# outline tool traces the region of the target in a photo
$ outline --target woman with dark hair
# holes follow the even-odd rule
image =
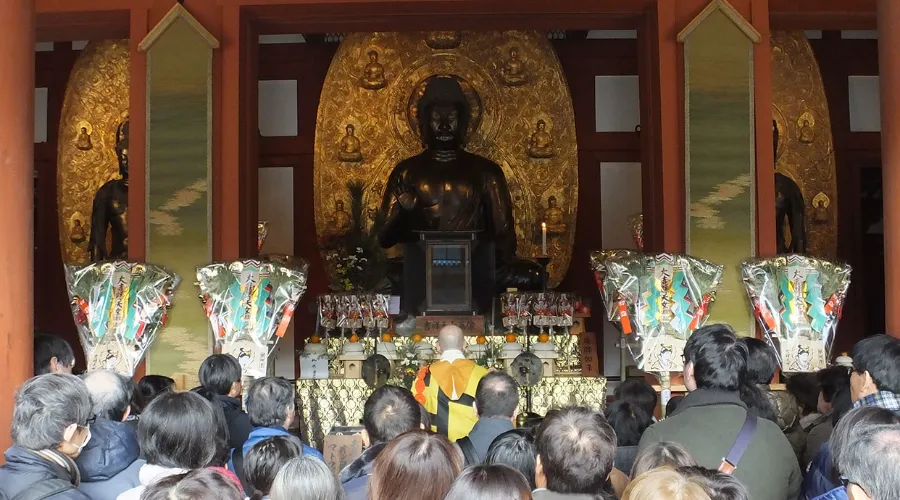
[[[845,391],[847,395],[846,401],[849,402],[849,383],[850,377],[848,369],[838,366],[822,369],[815,374],[820,390],[818,394],[816,412],[801,420],[801,424],[806,434],[806,444],[801,462],[801,467],[804,471],[812,460],[813,461],[821,446],[830,439],[834,426],[835,406],[841,411],[841,403],[836,404],[840,392]]]
[[[137,384],[143,407],[148,405],[160,394],[173,391],[175,386],[175,380],[169,377],[158,375],[146,375]]]
[[[420,430],[408,432],[397,437],[379,454],[374,463],[373,473],[369,483],[368,500],[442,500],[461,471],[463,463],[462,454],[443,436]]]
[[[464,470],[456,480],[443,500],[531,500],[532,496],[529,484],[519,471],[504,465],[479,465]]]
[[[276,476],[285,464],[291,459],[302,455],[302,449],[294,440],[284,436],[268,438],[253,446],[248,454],[244,459],[243,470],[246,481],[251,488],[248,493],[252,492],[250,500],[260,500],[268,498]]]
[[[273,483],[270,496],[272,500],[340,500],[344,499],[344,493],[333,473],[323,461],[310,455],[302,455],[288,461],[277,474]]]
[[[531,430],[523,429],[516,429],[506,432],[497,437],[491,444],[483,463],[487,465],[506,465],[516,470],[526,478],[532,491],[536,489],[535,480],[535,472],[537,451],[533,434]]]
[[[636,458],[633,466],[631,470],[631,478],[635,479],[645,473],[657,468],[667,466],[673,467],[684,466],[691,466],[696,465],[696,461],[687,450],[685,447],[675,442],[658,442],[639,453]]]
[[[606,418],[615,431],[617,439],[617,446],[614,466],[621,471],[631,471],[637,452],[637,447],[644,432],[652,423],[651,415],[647,414],[642,407],[624,400],[620,400],[609,405],[605,411]]]
[[[147,487],[141,496],[141,500],[243,500],[243,496],[234,483],[220,473],[210,469],[199,469],[194,471],[170,476],[164,478]]]
[[[119,495],[118,500],[138,500],[146,488],[164,478],[215,465],[221,454],[220,437],[222,430],[220,418],[212,404],[201,396],[192,392],[177,393],[173,392],[160,395],[146,408],[140,420],[138,431],[140,446],[146,460],[139,473],[140,485]]]

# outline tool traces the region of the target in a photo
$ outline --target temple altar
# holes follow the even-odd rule
[[[296,384],[299,413],[302,418],[301,431],[313,447],[321,449],[324,443],[324,436],[334,427],[361,425],[365,400],[374,391],[360,379],[326,379],[324,380],[298,380]],[[543,415],[550,409],[568,405],[582,405],[601,410],[605,406],[606,390],[606,379],[602,377],[558,376],[542,379],[532,390],[532,407],[534,412]],[[525,408],[525,391],[520,391],[520,407]]]

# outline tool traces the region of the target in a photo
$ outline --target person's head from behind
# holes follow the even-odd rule
[[[752,384],[770,384],[774,377],[778,366],[778,362],[773,348],[768,345],[765,341],[754,338],[744,338],[739,339],[746,344],[748,351],[747,376],[747,381]]]
[[[704,487],[698,480],[678,473],[675,469],[668,467],[663,467],[648,472],[634,479],[623,492],[622,500],[711,500]]]
[[[302,455],[288,461],[277,474],[273,483],[269,497],[273,500],[343,500],[343,490],[332,472],[325,463],[318,459],[309,455]]]
[[[605,410],[606,419],[613,428],[616,434],[618,446],[637,446],[644,432],[652,423],[651,417],[639,406],[624,400],[618,400],[609,405]]]
[[[738,391],[741,384],[746,378],[748,357],[746,344],[739,341],[730,327],[723,324],[713,324],[701,328],[694,332],[687,342],[684,350],[685,362],[683,374],[686,388],[690,391],[701,389],[716,389],[728,391]]]
[[[696,465],[696,461],[684,446],[675,442],[658,442],[641,451],[635,459],[631,472],[631,477],[635,478],[647,472],[658,468],[667,466],[672,467]]]
[[[190,470],[206,467],[214,463],[219,451],[218,440],[213,438],[221,432],[220,421],[213,405],[201,396],[193,392],[173,392],[161,394],[143,411],[138,428],[138,435],[141,449],[148,464],[169,468],[176,468]]]
[[[453,482],[462,469],[462,456],[445,437],[421,430],[406,433],[392,440],[376,458],[368,487],[370,500],[441,500],[450,489]]]
[[[821,370],[815,374],[819,384],[820,390],[817,399],[817,410],[819,413],[826,414],[832,411],[836,400],[839,393],[845,390],[849,387],[850,375],[846,368],[839,366],[835,366]]]
[[[34,375],[40,375],[50,373],[67,374],[71,374],[75,365],[75,357],[72,348],[68,342],[57,336],[46,334],[37,334],[34,338]]]
[[[684,477],[694,478],[703,485],[706,492],[712,500],[750,500],[749,493],[744,485],[733,476],[719,472],[719,471],[698,466],[684,466],[682,467],[677,467],[676,471]]]
[[[514,469],[504,465],[479,465],[465,469],[456,480],[443,500],[530,500],[532,489],[521,473]]]
[[[536,433],[536,444],[538,455],[536,462],[536,485],[557,493],[596,494],[603,491],[613,467],[617,440],[613,429],[601,413],[582,407],[571,407],[560,410],[550,411],[538,427]]]
[[[56,450],[72,458],[76,458],[91,438],[88,422],[91,415],[91,402],[89,393],[83,381],[74,375],[58,374],[45,374],[27,380],[15,393],[11,430],[12,440],[15,445],[32,451]]]
[[[536,489],[535,480],[535,468],[537,452],[533,433],[526,429],[513,429],[496,437],[489,447],[483,463],[487,465],[505,465],[516,469],[528,480],[531,490]]]
[[[452,350],[456,350],[463,351],[465,347],[465,338],[464,333],[461,328],[455,325],[446,325],[438,332],[438,348],[441,353]]]
[[[208,357],[202,363],[198,373],[201,386],[215,394],[219,395],[228,396],[235,398],[241,395],[243,389],[241,376],[242,372],[241,367],[237,359],[228,354],[217,354]]]
[[[288,428],[295,417],[296,411],[294,390],[291,384],[286,379],[279,377],[264,377],[254,381],[247,395],[247,412],[252,425],[256,427],[279,427]]]
[[[158,375],[145,375],[138,383],[138,388],[143,399],[144,406],[148,405],[161,393],[174,391],[175,385],[175,380],[169,377]]]
[[[900,395],[900,341],[886,335],[876,335],[862,340],[855,345],[852,352],[853,366],[850,378],[851,398],[854,402],[881,391],[887,391]]]
[[[288,461],[302,455],[302,449],[295,440],[285,436],[276,436],[262,441],[253,446],[244,458],[243,472],[247,483],[254,488],[250,499],[257,500],[269,495],[276,476]]]
[[[217,451],[215,457],[211,463],[211,466],[223,466],[228,463],[231,458],[231,449],[228,444],[230,433],[224,411],[217,399],[217,395],[206,389],[201,386],[196,388],[191,391],[199,395],[210,402],[216,417],[219,430],[213,439],[216,441]]]
[[[816,374],[812,373],[797,373],[787,377],[786,383],[786,389],[797,401],[803,415],[808,415],[817,412],[820,389],[820,384]],[[848,371],[844,369],[845,374]]]
[[[190,472],[167,477],[159,480],[146,487],[141,496],[141,500],[243,500],[243,496],[234,482],[217,471],[210,469],[199,469]]]
[[[128,378],[111,371],[101,370],[87,373],[82,378],[86,385],[90,394],[92,405],[92,417],[117,421],[124,421],[131,412],[131,401],[133,395],[130,391],[131,386]]]
[[[386,443],[403,433],[421,428],[421,406],[415,399],[410,391],[396,386],[386,385],[374,391],[365,402],[363,414],[364,431],[362,436],[363,444],[367,447],[375,444]]]
[[[843,473],[839,466],[842,456],[854,439],[858,439],[859,436],[855,434],[855,429],[880,425],[900,425],[900,417],[891,411],[883,408],[869,406],[851,410],[840,419],[830,438],[830,444],[832,464],[836,470]]]
[[[658,402],[658,395],[651,385],[642,379],[628,379],[619,385],[614,391],[615,401],[626,401],[642,408],[646,413],[652,417],[655,413]]]
[[[845,449],[841,452],[838,462],[838,467],[846,487],[849,500],[895,500],[900,498],[900,424],[871,424],[867,423],[858,425],[850,429]]]
[[[479,419],[494,418],[514,421],[518,414],[519,395],[518,384],[510,375],[502,371],[495,371],[485,375],[478,383],[475,396],[474,410]]]

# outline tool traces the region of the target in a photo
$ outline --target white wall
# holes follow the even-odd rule
[[[278,167],[276,168],[259,168],[258,181],[259,194],[258,203],[259,219],[268,222],[268,234],[260,253],[294,255],[294,190],[293,167]],[[293,379],[295,374],[294,353],[294,330],[297,319],[305,315],[297,315],[276,349],[274,367],[275,375]]]
[[[627,220],[629,216],[642,211],[642,171],[640,163],[605,163],[600,163],[601,185],[601,216],[603,249],[624,248],[632,249],[636,248]],[[619,376],[621,368],[621,355],[617,344],[620,335],[617,329],[607,321],[603,321],[604,376]],[[593,306],[594,314],[605,314],[604,308],[600,305]]]

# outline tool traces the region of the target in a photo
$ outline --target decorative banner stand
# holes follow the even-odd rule
[[[306,290],[307,263],[299,260],[291,267],[276,263],[249,259],[208,265],[197,269],[198,283],[216,350],[233,355],[240,362],[244,377],[263,377],[267,375],[274,350],[279,340],[284,336],[298,302]]]
[[[156,339],[159,327],[165,323],[172,296],[180,281],[178,276],[154,265],[122,261],[112,261],[81,266],[65,265],[66,277],[73,314],[88,364],[88,370],[112,370],[131,377],[147,351]]]
[[[614,307],[628,348],[641,370],[657,373],[663,388],[662,405],[665,406],[670,395],[671,380],[670,373],[683,370],[683,354],[686,341],[693,332],[704,324],[709,316],[709,309],[722,278],[722,266],[688,256],[662,253],[653,255],[641,254],[623,254],[605,259],[606,274],[603,284],[604,293],[616,298],[614,306],[607,302],[608,313]]]
[[[851,267],[847,265],[793,254],[769,259],[763,259],[747,262],[742,265],[744,284],[756,317],[769,343],[773,348],[784,372],[814,372],[827,367],[838,322],[841,316],[843,303],[850,284]]]

